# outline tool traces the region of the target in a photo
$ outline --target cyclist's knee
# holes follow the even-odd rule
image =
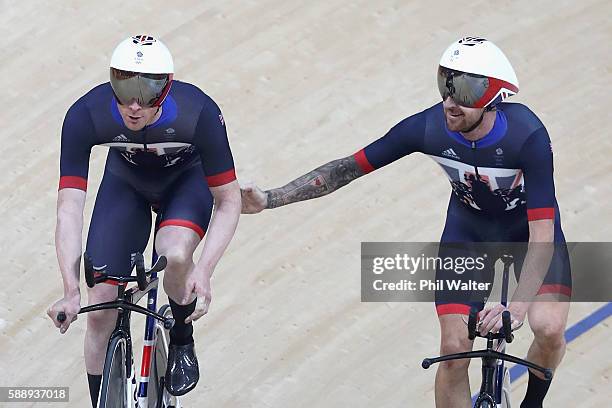
[[[193,264],[193,253],[199,242],[199,237],[192,231],[184,228],[169,226],[159,230],[156,243],[156,247],[157,253],[166,257],[168,262],[168,269],[173,273],[182,272],[187,273]]]
[[[105,334],[113,329],[116,321],[117,315],[117,310],[100,310],[87,313],[87,329],[95,333]]]
[[[535,337],[535,341],[543,347],[553,349],[557,349],[565,345],[565,340],[564,336],[565,326],[562,322],[548,321],[539,321],[537,322],[531,322],[531,327]]]
[[[107,310],[100,310],[87,313],[87,329],[95,333],[99,332],[104,333],[109,332],[114,327],[117,316],[117,312],[114,308]],[[117,287],[109,284],[99,284],[88,290],[88,300],[89,304],[95,304],[107,302],[115,300],[117,296]]]
[[[168,269],[172,270],[173,273],[177,273],[174,271],[182,271],[185,273],[189,271],[193,264],[193,253],[190,248],[182,245],[177,245],[166,248],[163,254],[167,259],[168,263]]]
[[[466,333],[465,339],[457,336],[451,336],[444,338],[442,338],[440,350],[441,355],[444,355],[471,351],[473,342],[468,339]],[[441,363],[441,367],[451,370],[462,371],[467,371],[470,362],[469,359],[461,359],[459,360],[446,361]]]
[[[465,352],[472,350],[473,342],[468,337],[467,327],[463,320],[463,316],[458,314],[439,315],[441,331],[440,353],[444,355]],[[451,370],[457,373],[466,372],[469,365],[469,360],[464,359],[442,362],[440,367],[444,370]]]
[[[529,312],[529,323],[535,337],[535,341],[543,347],[554,349],[565,346],[565,330],[567,315],[567,305],[559,303],[548,303],[542,302],[534,304]]]

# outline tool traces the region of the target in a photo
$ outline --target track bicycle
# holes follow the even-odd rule
[[[164,256],[157,257],[154,251],[153,258],[153,266],[146,271],[143,254],[137,253],[133,255],[132,264],[136,271],[136,276],[111,276],[104,270],[96,270],[88,253],[83,254],[86,284],[92,289],[98,283],[106,282],[117,286],[117,299],[113,301],[90,305],[80,308],[79,314],[100,310],[117,309],[118,314],[115,328],[110,336],[107,348],[98,403],[98,408],[180,408],[181,404],[178,398],[169,394],[165,387],[164,378],[166,370],[169,339],[169,330],[173,327],[174,323],[169,305],[165,304],[157,310],[157,291],[159,280],[156,274],[165,268],[167,262]],[[146,315],[145,331],[140,376],[137,386],[130,328],[130,315],[132,311]],[[147,308],[137,305],[138,301],[148,295]],[[59,312],[57,318],[61,322],[66,319],[66,314]],[[126,289],[129,282],[137,282],[136,286]]]
[[[422,361],[422,367],[427,370],[432,364],[450,360],[480,358],[482,362],[482,380],[480,390],[472,407],[477,408],[510,408],[510,372],[503,362],[507,361],[527,367],[542,373],[547,380],[552,380],[553,371],[506,353],[506,345],[512,342],[514,337],[512,332],[510,312],[506,310],[502,314],[502,329],[497,333],[488,333],[482,336],[478,331],[478,308],[472,307],[467,322],[469,340],[473,340],[477,337],[488,339],[486,349],[475,351],[451,354],[434,358],[427,358]],[[501,304],[507,307],[507,297],[510,267],[514,261],[511,255],[504,254],[500,258],[504,266],[502,279]]]

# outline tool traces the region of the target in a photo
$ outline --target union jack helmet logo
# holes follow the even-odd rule
[[[150,45],[154,44],[157,40],[153,37],[148,35],[137,35],[132,37],[132,42],[137,45]]]

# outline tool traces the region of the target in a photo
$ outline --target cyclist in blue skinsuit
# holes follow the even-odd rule
[[[162,42],[150,36],[133,36],[119,43],[111,58],[110,81],[94,88],[73,104],[66,114],[62,131],[56,245],[59,264],[64,284],[64,297],[49,308],[48,313],[62,333],[66,331],[80,308],[79,275],[80,255],[82,251],[81,237],[90,152],[95,145],[110,147],[103,178],[98,192],[87,238],[87,249],[96,267],[104,267],[110,274],[119,275],[131,272],[130,254],[145,251],[152,225],[151,208],[157,211],[155,244],[157,252],[168,260],[163,282],[176,323],[171,330],[166,386],[173,395],[182,395],[195,387],[199,377],[198,365],[195,353],[192,323],[207,312],[211,300],[210,277],[234,233],[240,213],[240,195],[222,113],[213,100],[194,85],[173,80],[174,67],[171,54]],[[93,407],[97,403],[106,344],[115,323],[116,311],[89,312],[85,344],[85,359]],[[115,299],[116,291],[111,285],[97,285],[88,291],[89,304]],[[193,252],[206,233],[207,237],[201,257],[194,265]],[[59,311],[64,311],[68,319],[62,324],[55,319]]]
[[[300,177],[283,187],[264,191],[253,185],[243,187],[243,213],[252,213],[328,194],[364,175],[414,152],[425,153],[439,164],[450,180],[452,190],[442,242],[564,242],[553,183],[553,158],[549,136],[543,124],[525,105],[502,103],[505,98],[518,92],[518,81],[511,65],[499,48],[483,38],[467,37],[452,44],[443,54],[438,70],[438,85],[443,101],[398,123],[384,136],[350,156],[330,162]],[[568,299],[571,294],[571,281],[567,251],[557,250],[547,256],[531,249],[517,260],[515,270],[522,268],[518,286],[508,307],[515,324],[522,322],[527,314],[535,337],[527,358],[541,366],[557,368],[565,351],[564,331],[569,307],[568,303],[548,300]],[[469,313],[470,306],[474,304],[471,292],[459,297],[437,291],[436,307],[441,327],[441,355],[472,350],[472,341],[468,340],[462,316]],[[441,363],[436,374],[436,407],[465,407],[470,405],[470,393],[467,372],[469,359]],[[521,408],[540,407],[550,385],[541,374],[529,372],[529,386]],[[481,312],[481,334],[501,328],[501,304]],[[439,269],[437,278],[444,279],[447,272]]]

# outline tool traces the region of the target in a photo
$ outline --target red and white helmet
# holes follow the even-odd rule
[[[451,44],[442,55],[439,65],[438,74],[438,87],[443,100],[450,96],[458,104],[466,107],[481,108],[492,106],[519,92],[519,84],[514,69],[505,55],[496,45],[486,39],[475,37],[465,37]]]
[[[161,106],[170,89],[174,72],[173,58],[169,50],[160,40],[148,35],[137,35],[123,40],[115,49],[112,55],[110,65],[110,81],[115,95],[119,103],[126,105],[135,100],[143,107]]]

